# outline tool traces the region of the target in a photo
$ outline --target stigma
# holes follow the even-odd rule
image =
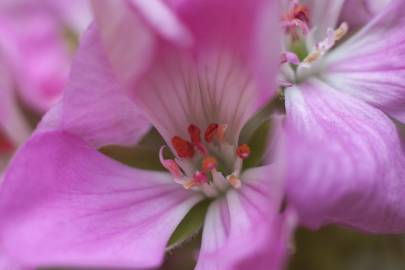
[[[164,159],[164,153],[165,145],[160,150],[159,157],[161,163],[170,173],[173,177],[175,182],[182,185],[186,189],[200,191],[210,197],[214,197],[231,188],[240,188],[242,184],[240,175],[243,165],[243,161],[249,157],[251,149],[247,144],[233,145],[226,141],[227,124],[211,123],[205,128],[204,133],[196,124],[190,124],[187,128],[188,139],[177,135],[171,138],[171,148],[176,157],[173,159]]]

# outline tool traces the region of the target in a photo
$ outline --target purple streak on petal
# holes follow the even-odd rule
[[[278,270],[285,269],[287,260],[290,254],[289,250],[295,229],[297,225],[297,219],[296,214],[292,209],[287,209],[284,213],[280,214],[271,224],[271,228],[266,228],[265,226],[261,226],[244,236],[245,241],[250,244],[250,253],[243,256],[244,258],[238,262],[232,264],[232,270],[244,270],[248,269],[267,270]]]
[[[257,103],[265,103],[272,94],[273,90],[276,64],[271,61],[267,65],[258,62],[278,58],[277,46],[270,41],[278,36],[272,21],[276,18],[277,11],[274,5],[267,6],[265,1],[248,1],[240,0],[236,2],[218,1],[199,1],[195,2],[183,1],[172,8],[177,11],[178,15],[193,35],[195,42],[191,50],[164,41],[160,41],[154,57],[154,61],[135,88],[134,98],[147,114],[149,118],[168,142],[175,135],[186,137],[188,125],[193,123],[203,130],[211,123],[228,124],[226,135],[229,142],[236,140],[241,127],[257,108]],[[258,75],[265,73],[266,87],[262,86]],[[227,18],[219,17],[226,9]],[[267,18],[261,13],[266,12]],[[260,46],[266,44],[266,49]]]
[[[405,83],[403,79],[405,76],[405,65],[403,59],[405,55],[405,2],[400,0],[394,0],[372,21],[362,30],[352,38],[333,52],[326,58],[328,69],[324,76],[326,80],[336,87],[377,107],[401,121],[405,123]]]
[[[109,144],[135,144],[146,132],[150,126],[136,106],[126,95],[120,84],[114,75],[101,45],[99,35],[94,24],[85,34],[73,65],[70,79],[65,92],[62,105],[62,128],[72,133],[78,135],[94,146],[98,147]]]
[[[115,268],[124,267],[137,268],[156,267],[161,263],[167,241],[177,225],[188,211],[201,197],[197,194],[182,189],[174,182],[169,174],[132,169],[113,161],[92,149],[77,137],[63,132],[52,132],[35,135],[18,153],[6,175],[0,198],[0,239],[8,253],[26,265],[45,266],[111,267]]]
[[[302,222],[312,228],[329,223],[338,223],[370,232],[397,233],[405,230],[405,182],[405,160],[396,127],[384,113],[360,100],[342,93],[319,81],[314,80],[286,90],[288,171],[287,190],[289,201],[298,209]]]
[[[276,72],[278,65],[276,62],[280,54],[280,48],[278,40],[280,32],[278,25],[279,16],[279,10],[278,1],[273,1],[253,0],[255,1],[241,0],[230,1],[222,0],[199,0],[197,1],[177,1],[180,3],[175,8],[178,12],[179,16],[190,30],[194,36],[197,51],[228,51],[231,57],[240,57],[245,65],[249,66],[253,76],[257,83],[257,94],[256,101],[258,105],[263,105],[275,94],[276,88]]]

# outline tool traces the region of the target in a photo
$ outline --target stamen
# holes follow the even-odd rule
[[[225,133],[227,129],[228,125],[224,124],[211,123],[207,128],[204,135],[204,138],[206,142],[210,143],[215,139],[216,139],[220,142],[223,142],[225,137]]]
[[[192,144],[178,136],[174,136],[171,141],[174,148],[177,154],[180,158],[191,158],[193,157],[195,152]]]
[[[183,175],[183,174],[180,168],[177,163],[173,160],[168,159],[164,159],[163,152],[165,148],[165,146],[162,146],[160,149],[159,154],[159,158],[162,165],[172,174],[175,179],[177,178],[181,178]]]
[[[308,67],[313,63],[320,58],[333,47],[336,43],[336,42],[340,40],[347,34],[348,30],[348,24],[344,21],[336,30],[330,29],[328,29],[327,36],[324,40],[317,44],[315,48],[303,61],[301,65],[303,67]]]
[[[209,156],[203,160],[202,167],[205,172],[209,172],[216,168],[217,164],[217,160],[213,157]]]
[[[201,139],[200,134],[201,133],[200,128],[199,128],[195,125],[194,124],[190,124],[188,128],[188,134],[189,132],[191,142],[196,145],[200,143],[201,143]]]
[[[239,188],[241,187],[242,183],[240,179],[234,175],[229,175],[227,178],[228,181],[231,186],[238,189]]]
[[[217,133],[218,134],[216,134],[219,141],[221,142],[223,141],[225,136],[225,132],[228,126],[229,125],[223,124],[219,124],[218,126]]]
[[[294,40],[298,40],[299,36],[297,30],[300,29],[305,36],[309,31],[309,10],[305,5],[299,4],[297,0],[291,2],[291,4],[287,12],[283,15],[282,19],[283,27],[287,33],[291,34]]]
[[[243,144],[239,146],[236,151],[237,156],[241,158],[241,159],[245,159],[249,157],[250,153],[250,148],[247,144]]]
[[[196,150],[204,157],[208,155],[208,151],[206,147],[201,143],[199,143],[195,145]]]
[[[183,185],[184,188],[187,189],[187,190],[192,188],[193,187],[197,186],[197,184],[195,180],[193,179],[189,179],[191,180],[187,180]]]
[[[208,182],[208,178],[206,174],[205,173],[200,171],[196,171],[193,176],[193,178],[199,185],[200,183],[200,185]]]
[[[210,124],[207,128],[205,132],[204,137],[205,141],[209,143],[212,142],[212,141],[217,133],[218,127],[220,125],[216,124]]]

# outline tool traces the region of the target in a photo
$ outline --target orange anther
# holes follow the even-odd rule
[[[202,167],[205,172],[208,172],[216,168],[217,164],[217,160],[213,157],[209,156],[203,160]]]
[[[241,158],[242,159],[246,159],[250,154],[250,147],[246,144],[241,144],[243,145],[239,145],[236,151],[237,156]]]

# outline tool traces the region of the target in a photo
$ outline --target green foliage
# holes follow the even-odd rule
[[[164,169],[159,160],[159,148],[166,143],[164,141],[156,130],[153,127],[141,140],[137,145],[128,147],[124,146],[120,146],[114,145],[102,147],[99,151],[113,159],[132,167],[149,170],[159,170],[163,171]]]
[[[401,270],[405,269],[405,240],[404,236],[395,236],[373,235],[366,234],[351,230],[330,226],[317,231],[310,231],[303,229],[299,229],[296,235],[295,243],[296,247],[290,263],[289,270]]]
[[[257,128],[253,134],[248,142],[248,144],[251,150],[251,155],[245,160],[243,164],[243,169],[251,168],[254,167],[259,166],[263,159],[267,149],[268,144],[271,139],[272,129],[271,120],[266,120]]]
[[[193,207],[177,227],[168,242],[167,246],[167,250],[170,250],[178,246],[190,238],[198,233],[202,227],[205,217],[210,201],[208,200],[204,200]]]

